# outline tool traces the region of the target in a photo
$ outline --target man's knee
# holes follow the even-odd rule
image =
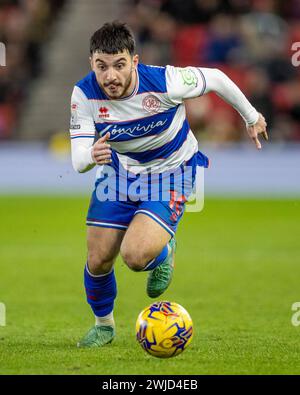
[[[135,248],[129,246],[125,244],[126,245],[121,245],[121,248],[120,253],[124,261],[129,268],[134,271],[142,271],[150,260],[152,259],[147,252],[138,246],[133,247]]]
[[[120,245],[124,236],[124,232],[117,229],[89,226],[87,230],[88,263],[89,270],[92,274],[97,275],[106,274],[112,269],[115,259],[119,253]]]
[[[98,275],[104,274],[108,273],[111,269],[114,263],[114,261],[111,257],[107,257],[99,252],[93,251],[89,251],[88,254],[88,267],[91,274]]]

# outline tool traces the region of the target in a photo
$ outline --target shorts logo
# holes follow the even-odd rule
[[[99,110],[99,118],[108,118],[111,116],[108,113],[109,110],[105,107],[100,107]]]
[[[149,95],[144,98],[142,103],[143,107],[147,112],[152,113],[158,113],[161,105],[161,103],[158,98],[153,95]]]
[[[174,222],[176,222],[177,221],[179,216],[182,214],[184,207],[184,205],[187,201],[186,197],[184,195],[178,196],[176,191],[169,191],[170,193],[171,199],[169,203],[169,206],[172,211],[173,209],[173,212],[170,217],[170,219]]]

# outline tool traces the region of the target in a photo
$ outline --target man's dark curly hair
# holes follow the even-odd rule
[[[90,40],[90,53],[91,55],[96,52],[100,52],[108,54],[116,54],[125,50],[127,50],[130,55],[133,56],[135,52],[135,40],[132,32],[128,26],[124,23],[117,21],[115,21],[110,23],[106,23],[98,30],[93,34]]]

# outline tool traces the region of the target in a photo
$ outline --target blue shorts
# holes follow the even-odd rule
[[[116,169],[116,162],[113,158],[113,165],[104,166],[100,177],[96,180],[95,187],[91,199],[86,222],[87,226],[94,226],[119,229],[125,231],[136,214],[144,214],[151,218],[164,228],[171,236],[175,235],[178,224],[184,212],[186,201],[193,190],[195,181],[197,166],[208,167],[208,159],[199,151],[193,157],[174,171],[166,173],[157,174],[155,179],[150,179],[148,175],[141,177],[137,180],[137,176],[128,173],[124,168],[120,172],[120,163]],[[184,178],[181,174],[185,174]],[[164,182],[168,179],[168,183]]]

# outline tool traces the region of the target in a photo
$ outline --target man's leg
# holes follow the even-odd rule
[[[122,242],[120,252],[123,259],[130,269],[137,271],[151,271],[148,278],[147,288],[147,292],[150,297],[156,297],[163,293],[169,285],[172,277],[174,261],[175,242],[170,233],[155,220],[146,214],[138,213],[134,218],[130,224]]]
[[[77,345],[80,347],[88,347],[101,346],[112,341],[114,334],[114,326],[113,311],[114,301],[117,292],[116,283],[113,267],[116,258],[119,252],[121,243],[125,233],[123,230],[101,227],[89,226],[87,232],[88,259],[84,271],[84,281],[88,303],[90,304],[95,316],[96,324]]]

